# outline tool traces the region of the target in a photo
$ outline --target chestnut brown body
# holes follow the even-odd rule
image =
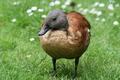
[[[63,29],[55,30],[49,30],[47,33],[40,37],[41,43],[43,48],[46,52],[47,54],[56,59],[63,58],[65,58],[70,59],[79,57],[84,53],[88,46],[90,41],[90,25],[86,19],[85,20],[84,16],[79,13],[75,12],[71,12],[71,13],[66,14],[68,22],[68,26],[67,30],[61,30]]]

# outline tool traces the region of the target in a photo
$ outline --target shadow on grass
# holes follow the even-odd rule
[[[74,64],[69,64],[69,66],[66,64],[58,64],[57,68],[57,72],[55,78],[57,79],[62,79],[62,78],[66,80],[66,79],[69,80],[73,80],[74,70]],[[80,78],[81,74],[80,75],[81,71],[81,67],[80,69],[81,66],[79,64],[78,68],[77,75],[75,79],[76,79]],[[52,77],[54,78],[55,77],[51,76]]]

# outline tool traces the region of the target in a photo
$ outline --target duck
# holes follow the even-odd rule
[[[41,45],[44,51],[50,56],[51,56],[52,60],[53,67],[53,71],[56,72],[56,62],[57,60],[62,58],[69,59],[75,59],[75,64],[74,77],[76,77],[77,73],[77,69],[79,61],[79,59],[87,49],[89,45],[90,41],[90,31],[91,27],[90,24],[86,18],[80,13],[75,11],[70,11],[72,12],[67,13],[61,10],[53,10],[49,12],[47,16],[43,22],[41,29],[39,32],[39,36]]]

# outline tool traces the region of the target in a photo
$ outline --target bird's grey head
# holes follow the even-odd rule
[[[66,29],[67,29],[68,25],[68,23],[66,15],[63,11],[59,10],[54,10],[50,12],[49,12],[47,17],[46,18],[44,23],[42,27],[40,33],[39,31],[39,36],[41,36],[45,34],[45,33],[51,29],[52,30]]]

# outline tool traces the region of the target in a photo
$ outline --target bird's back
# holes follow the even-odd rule
[[[86,19],[80,14],[75,12],[71,12],[71,13],[66,14],[68,22],[69,26],[68,24],[68,29],[66,30],[51,30],[49,31],[44,35],[40,37],[41,39],[42,46],[43,48],[46,52],[47,53],[54,58],[73,58],[80,57],[84,52],[87,48],[89,44],[90,40],[90,35],[89,28],[90,30],[90,25]]]

